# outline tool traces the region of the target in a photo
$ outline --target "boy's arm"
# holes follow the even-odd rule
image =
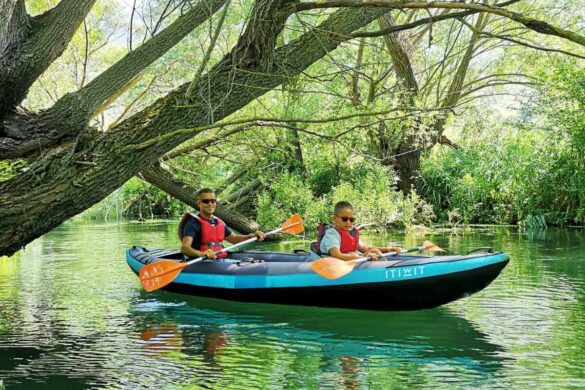
[[[395,252],[399,254],[401,249],[397,247],[381,247],[369,246],[361,244],[358,246],[358,250],[372,257],[372,260],[377,260],[379,255],[383,254],[381,253]]]
[[[334,257],[342,260],[346,261],[359,258],[361,256],[354,252],[348,253],[342,253],[339,248],[335,247],[334,247],[329,250],[329,254]]]
[[[361,257],[356,253],[345,253],[345,254],[340,251],[341,243],[341,236],[337,231],[333,229],[329,229],[325,234],[321,242],[321,246],[320,250],[327,253],[331,256],[346,261]]]

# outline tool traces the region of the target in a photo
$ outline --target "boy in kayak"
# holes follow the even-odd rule
[[[317,242],[311,245],[311,261],[328,255],[345,261],[355,259],[365,255],[370,256],[373,260],[377,260],[380,254],[390,252],[399,252],[401,248],[391,247],[380,247],[368,246],[359,240],[359,229],[353,225],[356,219],[353,207],[348,201],[339,201],[334,208],[334,225],[319,230]]]
[[[212,189],[204,188],[197,192],[196,204],[199,210],[199,214],[186,213],[182,218],[178,229],[179,237],[181,241],[181,253],[189,257],[197,257],[206,256],[211,259],[218,258],[222,258],[227,256],[227,251],[216,255],[215,252],[223,248],[222,242],[225,240],[233,244],[239,243],[255,236],[260,240],[264,240],[265,236],[263,232],[258,230],[248,235],[237,235],[219,218],[213,215],[216,208],[217,200],[216,195]]]

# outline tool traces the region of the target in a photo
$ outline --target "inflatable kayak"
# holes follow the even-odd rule
[[[228,258],[219,261],[207,260],[187,266],[164,290],[187,294],[245,302],[270,303],[372,310],[414,310],[431,308],[448,303],[481,290],[493,281],[509,261],[509,256],[503,252],[493,253],[489,247],[470,252],[466,255],[450,256],[423,256],[401,255],[392,257],[385,261],[370,261],[358,264],[352,272],[336,280],[326,279],[312,271],[308,253],[283,253],[252,250],[230,253]],[[136,275],[144,265],[163,260],[184,261],[184,256],[178,251],[152,249],[136,246],[126,251],[127,262]]]

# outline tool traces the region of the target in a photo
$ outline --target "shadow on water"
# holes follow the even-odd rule
[[[444,308],[429,310],[406,312],[384,312],[266,304],[246,304],[210,298],[194,297],[164,292],[160,292],[161,301],[152,301],[152,294],[142,293],[142,298],[147,302],[163,302],[175,305],[164,311],[180,322],[207,321],[213,318],[217,325],[228,324],[234,322],[263,322],[269,324],[284,324],[302,329],[353,339],[368,341],[389,341],[402,343],[427,341],[433,344],[433,350],[440,354],[446,351],[457,353],[467,351],[477,353],[479,358],[483,352],[490,356],[498,350],[497,346],[489,343],[485,334],[475,329],[470,322]]]
[[[180,349],[192,349],[191,353],[202,354],[205,360],[219,366],[214,355],[233,343],[247,344],[249,340],[260,349],[276,345],[295,355],[319,356],[322,371],[327,372],[327,367],[341,374],[375,368],[404,371],[406,366],[411,366],[400,376],[416,374],[425,366],[449,366],[449,371],[465,371],[465,375],[484,380],[494,377],[503,364],[501,347],[489,342],[487,335],[479,331],[468,321],[443,308],[413,312],[379,312],[265,304],[244,304],[208,298],[190,297],[164,292],[155,295],[142,293],[131,312],[143,340],[158,349],[161,343],[167,347],[181,345]]]

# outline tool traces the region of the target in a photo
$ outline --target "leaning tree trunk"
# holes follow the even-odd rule
[[[289,76],[298,74],[346,40],[351,32],[367,24],[387,10],[381,9],[343,10],[334,13],[323,23],[294,41],[273,52],[274,63],[268,71],[264,70],[267,62],[261,61],[255,66],[242,70],[232,66],[231,54],[198,82],[193,97],[204,96],[210,100],[197,100],[190,105],[182,107],[176,103],[184,100],[185,93],[190,83],[186,83],[141,112],[123,122],[107,133],[94,137],[79,137],[73,146],[57,148],[32,165],[29,170],[8,181],[0,183],[0,255],[10,255],[34,239],[49,231],[71,217],[94,205],[154,161],[181,143],[195,136],[211,122],[221,120],[285,81]],[[217,103],[211,115],[206,101]],[[60,122],[57,116],[51,125],[58,129]]]
[[[153,164],[140,172],[137,176],[183,202],[192,207],[197,208],[195,201],[197,189],[189,186],[179,180],[168,171],[164,169],[158,164]],[[241,233],[249,234],[261,228],[256,222],[249,219],[235,211],[231,210],[220,203],[217,206],[215,213],[218,216],[230,227]]]

